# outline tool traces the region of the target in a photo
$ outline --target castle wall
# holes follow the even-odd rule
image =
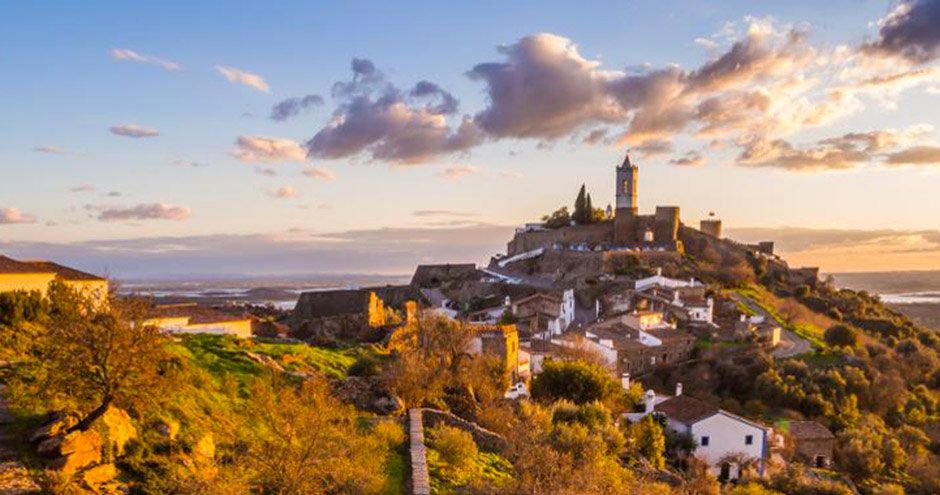
[[[548,247],[556,243],[566,244],[597,243],[613,242],[613,221],[604,221],[593,224],[568,226],[555,229],[524,232],[517,232],[507,246],[507,255],[510,256],[544,247]]]

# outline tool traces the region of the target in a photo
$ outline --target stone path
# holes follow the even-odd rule
[[[412,473],[411,477],[412,493],[415,495],[430,495],[430,489],[429,478],[424,437],[424,431],[422,413],[422,409],[412,409],[408,411],[409,419],[409,436],[410,442],[409,447],[411,467]]]
[[[812,347],[810,342],[791,331],[787,329],[785,325],[766,311],[751,299],[736,293],[732,293],[731,297],[735,300],[744,304],[757,314],[763,316],[766,320],[775,322],[781,328],[781,341],[773,352],[773,355],[777,358],[787,358],[812,351]]]

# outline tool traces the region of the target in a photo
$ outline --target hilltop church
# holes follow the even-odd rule
[[[638,209],[638,179],[639,169],[626,154],[622,164],[616,167],[616,208],[611,212],[613,218],[586,225],[572,225],[554,229],[547,228],[542,224],[530,224],[518,229],[507,247],[507,255],[511,256],[542,248],[558,245],[600,247],[604,248],[676,251],[682,251],[682,245],[678,238],[680,223],[680,208],[676,206],[656,206],[654,214],[640,215]]]

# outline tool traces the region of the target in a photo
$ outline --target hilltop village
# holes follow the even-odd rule
[[[628,156],[612,170],[617,192],[611,206],[598,210],[582,186],[571,212],[565,206],[517,229],[502,253],[483,266],[470,263],[418,265],[408,284],[303,292],[290,313],[259,307],[186,303],[162,304],[140,295],[114,297],[106,279],[54,263],[0,258],[0,329],[55,327],[63,298],[78,297],[88,303],[73,319],[134,301],[141,308],[129,330],[154,329],[170,339],[177,361],[184,355],[198,370],[188,394],[215,394],[194,412],[163,404],[156,414],[108,388],[100,407],[82,417],[54,411],[20,420],[29,433],[17,448],[36,451],[48,461],[14,461],[4,472],[28,472],[39,464],[97,494],[152,483],[152,465],[181,479],[199,478],[197,494],[234,473],[254,472],[245,487],[279,486],[285,473],[246,470],[236,460],[251,454],[245,442],[196,418],[222,413],[212,401],[227,403],[224,414],[253,419],[258,410],[302,411],[304,406],[283,398],[252,407],[253,377],[266,373],[320,384],[318,408],[344,411],[373,425],[402,424],[404,433],[372,458],[389,470],[387,493],[855,493],[902,485],[913,493],[928,493],[940,484],[931,450],[940,444],[937,350],[940,340],[864,293],[835,288],[813,268],[792,268],[774,252],[773,242],[742,243],[723,237],[721,221],[711,216],[694,227],[683,223],[679,206],[657,206],[651,215],[639,212],[640,169]],[[45,352],[10,336],[6,349],[30,349],[7,359],[12,363]],[[17,376],[15,365],[5,376],[14,397],[35,375]],[[381,493],[355,484],[328,493]],[[120,440],[104,447],[85,430]],[[309,481],[323,474],[309,466],[296,472]],[[455,443],[474,453],[458,463]],[[79,339],[76,349],[96,348],[97,342]],[[121,461],[125,443],[133,454]],[[543,454],[557,461],[542,466]],[[278,442],[266,440],[264,453]]]

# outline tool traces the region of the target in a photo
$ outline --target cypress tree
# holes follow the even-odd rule
[[[586,210],[586,201],[587,203],[585,186],[583,183],[574,204],[574,209],[572,217],[576,224],[582,224],[586,223],[585,220],[587,218],[585,214]]]

